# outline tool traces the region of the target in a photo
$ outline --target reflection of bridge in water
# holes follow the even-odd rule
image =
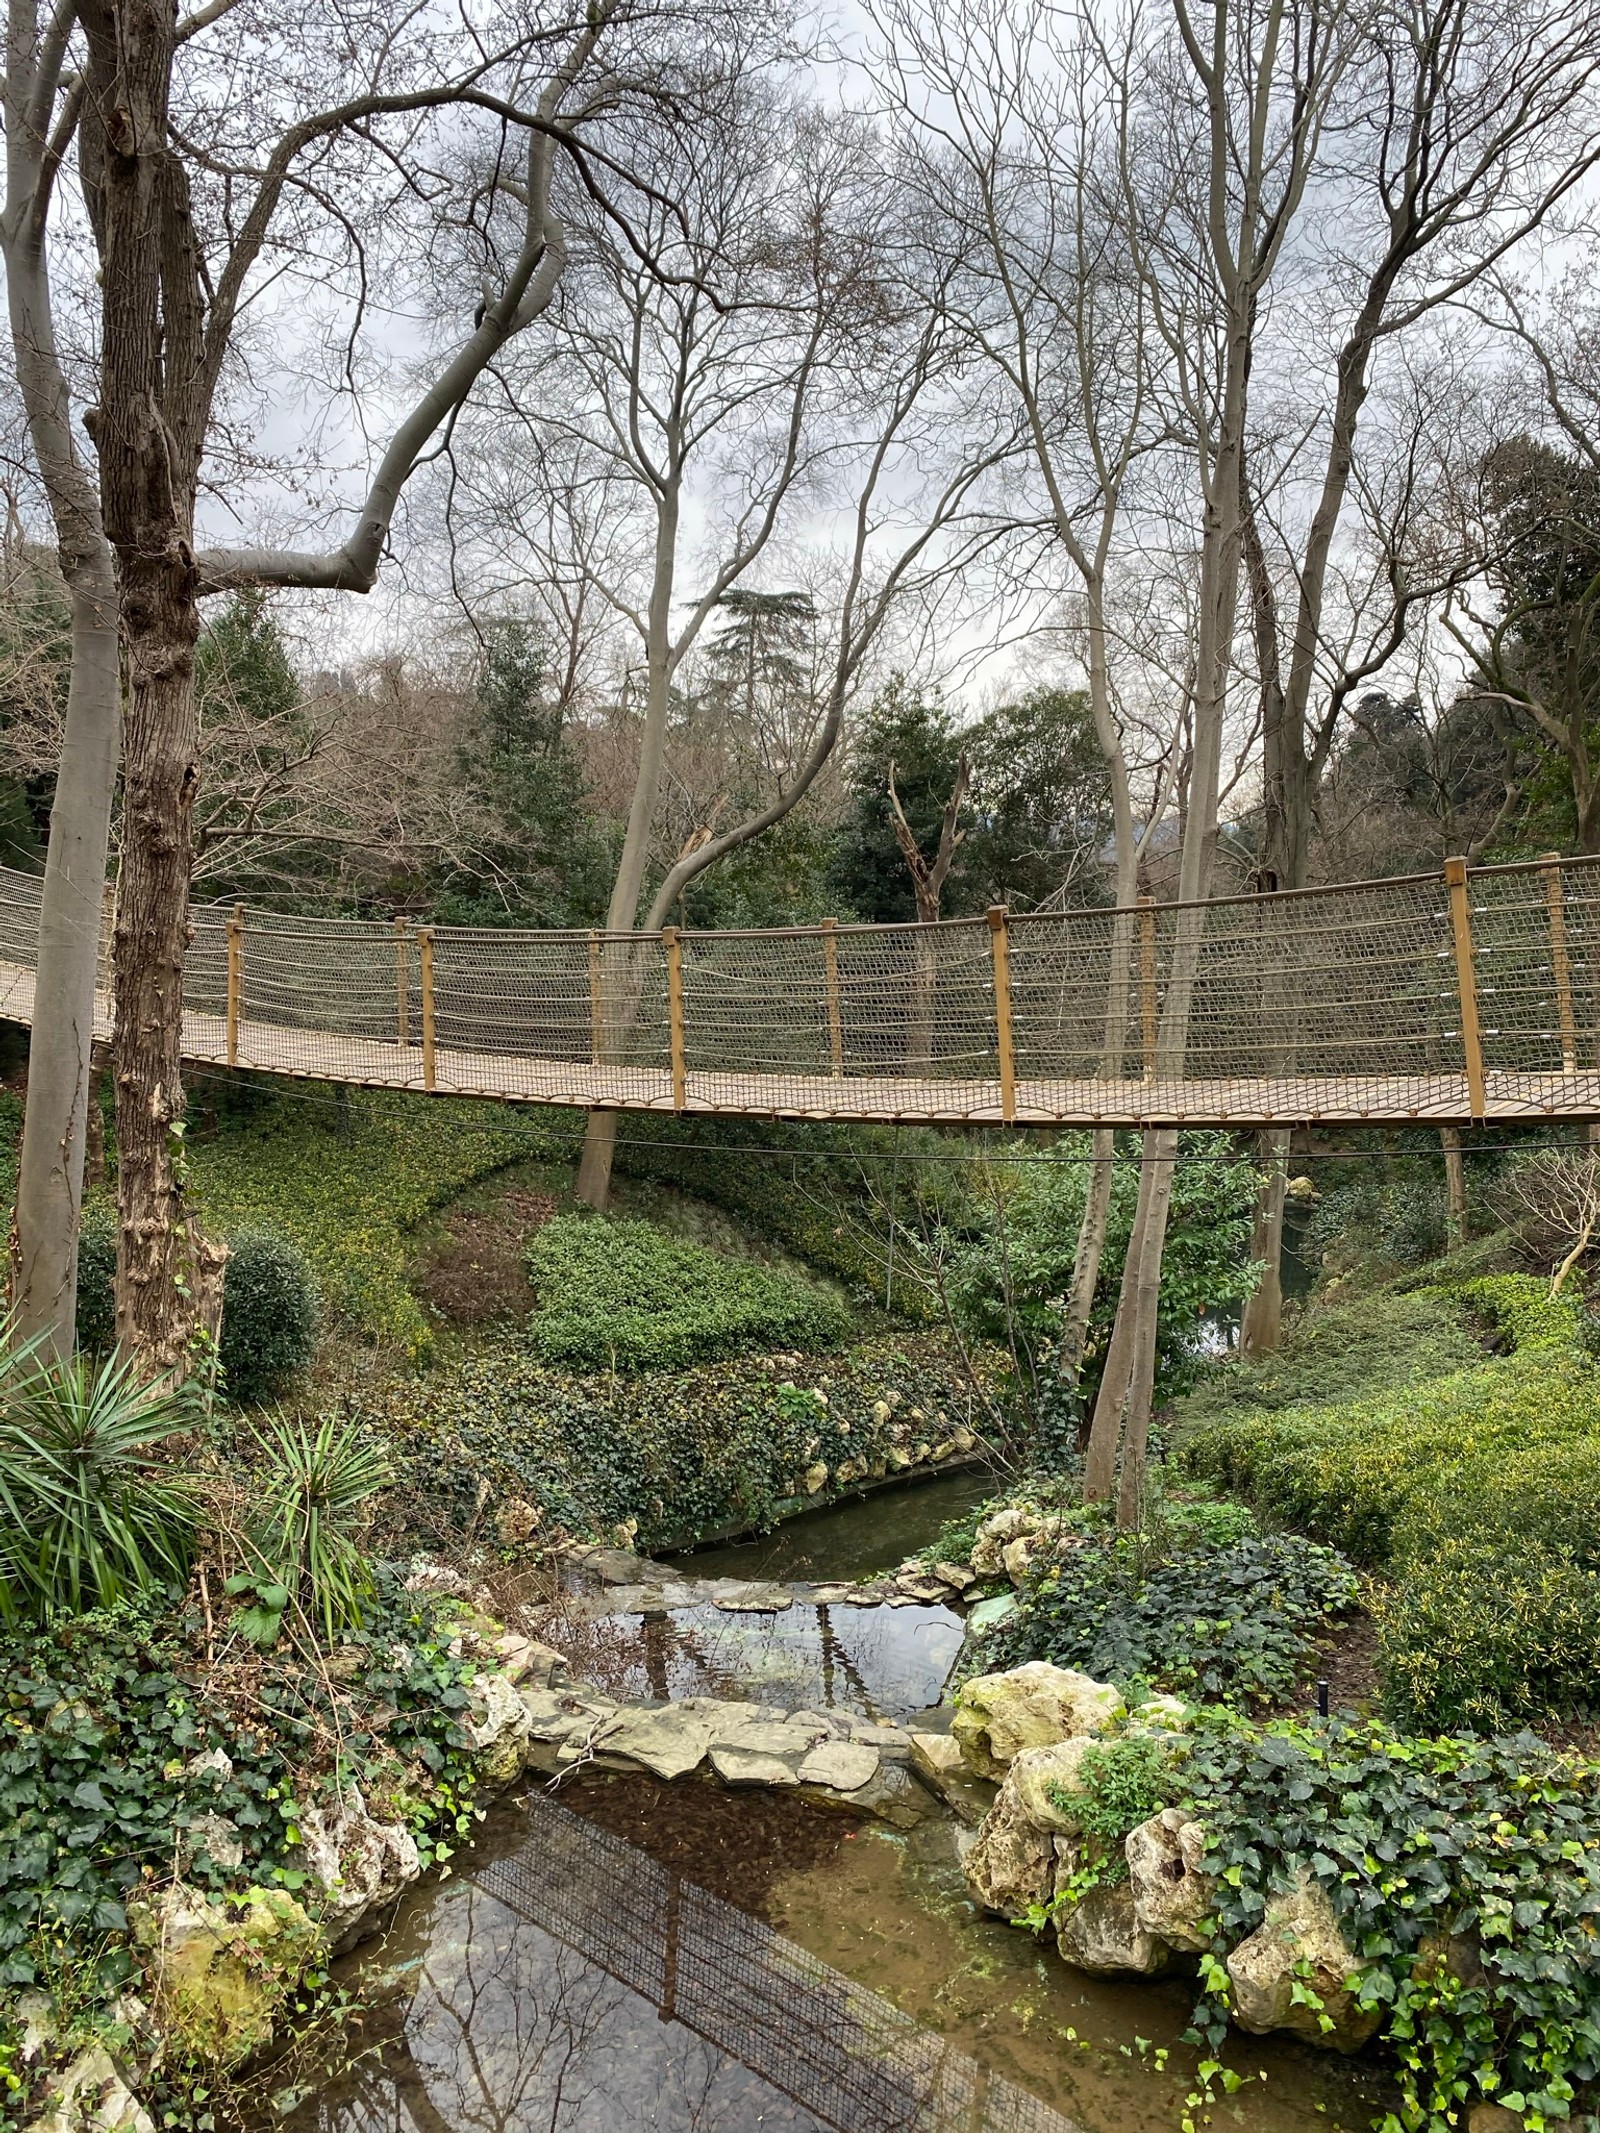
[[[473,1875],[475,1887],[601,1967],[656,2008],[662,2022],[680,2024],[836,2133],[1080,2133],[1073,2121],[952,2047],[880,1996],[839,1973],[765,1925],[545,1797],[530,1799],[530,1843]]]
[[[1311,890],[1114,910],[1008,915],[922,926],[844,926],[652,936],[425,928],[200,907],[185,975],[184,1055],[198,1061],[370,1086],[587,1107],[829,1119],[1138,1124],[1578,1118],[1600,1115],[1600,861],[1551,859]],[[40,879],[0,869],[0,1017],[31,1020]]]

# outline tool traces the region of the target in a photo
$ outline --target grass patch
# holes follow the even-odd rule
[[[759,1349],[824,1349],[837,1345],[848,1333],[849,1317],[840,1303],[813,1284],[783,1272],[668,1237],[648,1222],[561,1215],[544,1224],[526,1245],[526,1262],[538,1298],[527,1341],[543,1360],[580,1369],[669,1370]]]
[[[537,1122],[497,1104],[351,1092],[345,1100],[315,1105],[284,1097],[252,1115],[225,1118],[213,1137],[195,1140],[189,1150],[190,1186],[204,1220],[225,1231],[268,1221],[298,1244],[312,1266],[328,1316],[372,1340],[401,1348],[414,1360],[426,1359],[434,1342],[428,1319],[409,1285],[413,1232],[427,1216],[477,1180],[541,1152],[570,1155],[571,1120],[565,1112]]]

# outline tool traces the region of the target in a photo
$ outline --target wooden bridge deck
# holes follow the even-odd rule
[[[299,1029],[244,1017],[235,1024],[232,1064],[258,1072],[374,1088],[570,1107],[826,1121],[1000,1124],[1008,1119],[1000,1082],[996,1078],[773,1074],[688,1070],[680,1103],[671,1068],[603,1066],[436,1045],[430,1085],[419,1045]],[[1308,1123],[1520,1121],[1600,1116],[1600,1070],[1541,1072],[1488,1069],[1481,1110],[1475,1112],[1465,1072],[1352,1078],[1347,1075],[1238,1076],[1211,1078],[1041,1078],[1015,1081],[1010,1121],[1019,1124],[1251,1126]],[[183,1024],[184,1058],[214,1067],[231,1063],[227,1016],[186,1009]],[[0,1017],[27,1024],[32,1020],[34,973],[15,963],[0,963]],[[111,1001],[97,994],[96,1036],[106,1040],[111,1030]]]

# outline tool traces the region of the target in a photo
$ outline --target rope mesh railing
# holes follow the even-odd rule
[[[1151,1123],[1569,1116],[1600,1114],[1600,862],[1551,858],[1285,894],[958,920],[941,923],[643,935],[449,928],[197,906],[185,976],[185,1054],[191,1058],[307,1078],[586,1106],[848,1119]],[[38,877],[0,869],[0,1014],[30,1020],[41,889]],[[101,979],[109,988],[109,907]]]

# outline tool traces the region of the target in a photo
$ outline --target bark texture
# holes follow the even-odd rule
[[[199,774],[195,673],[199,579],[192,539],[194,501],[210,391],[204,378],[202,314],[184,171],[167,144],[167,100],[178,21],[170,0],[115,0],[82,11],[90,52],[83,150],[104,286],[101,402],[94,421],[106,531],[115,554],[127,673],[123,853],[114,947],[116,1006],[113,1047],[119,1163],[117,1327],[119,1341],[158,1373],[187,1369],[212,1326],[225,1251],[202,1238],[183,1191],[182,980],[188,942],[192,815]]]

